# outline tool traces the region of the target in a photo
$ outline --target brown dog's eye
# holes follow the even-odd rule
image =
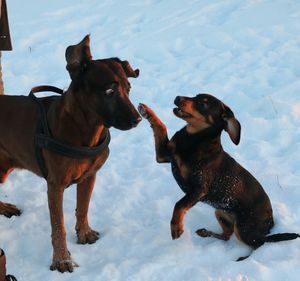
[[[128,81],[127,91],[129,92],[131,88],[131,85]]]
[[[110,96],[115,92],[114,89],[110,89],[112,88],[108,89],[105,91],[105,94],[109,96]]]

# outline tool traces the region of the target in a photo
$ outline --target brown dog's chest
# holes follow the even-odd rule
[[[74,178],[76,179],[76,183],[78,183],[82,181],[88,177],[96,173],[102,166],[106,161],[108,157],[109,153],[109,149],[107,149],[97,157],[94,158],[89,161],[86,161],[86,163],[73,167],[74,171]]]
[[[61,183],[66,186],[70,186],[71,184],[78,183],[82,182],[83,180],[96,173],[106,161],[109,155],[109,149],[107,148],[97,156],[90,159],[78,160],[60,156],[59,155],[55,155],[46,151],[45,153],[46,159],[49,159],[47,164],[49,172],[49,176],[52,181],[59,183]],[[55,173],[58,167],[60,167],[60,173]]]

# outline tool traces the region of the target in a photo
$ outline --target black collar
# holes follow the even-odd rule
[[[44,92],[49,91],[57,93],[61,95],[63,94],[63,90],[52,86],[36,86],[30,91],[29,96],[32,99],[37,103],[39,111],[39,115],[36,134],[35,139],[35,147],[37,160],[40,168],[45,179],[47,179],[48,173],[44,161],[42,154],[42,148],[46,149],[50,151],[70,158],[77,159],[85,159],[94,157],[100,154],[103,150],[107,148],[110,142],[110,134],[108,129],[105,137],[97,146],[93,147],[87,147],[83,146],[79,147],[71,146],[54,139],[50,131],[47,119],[47,113],[45,108],[40,98],[38,98],[33,94],[39,92]]]

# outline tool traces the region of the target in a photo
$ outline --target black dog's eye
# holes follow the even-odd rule
[[[203,101],[203,103],[202,103],[204,108],[207,109],[209,108],[209,103],[207,101]]]
[[[200,110],[207,110],[209,107],[209,103],[206,101],[201,100],[203,101],[198,101],[197,105]]]

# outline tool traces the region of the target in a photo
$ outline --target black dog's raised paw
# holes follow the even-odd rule
[[[149,117],[149,116],[146,112],[145,105],[141,103],[140,103],[138,107],[138,110],[142,117],[148,119]]]

